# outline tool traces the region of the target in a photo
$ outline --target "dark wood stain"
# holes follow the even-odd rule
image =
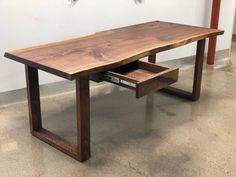
[[[78,156],[80,161],[84,161],[90,158],[91,154],[90,149],[90,103],[89,84],[89,78],[88,76],[84,76],[77,79],[76,80],[76,88],[77,116],[77,138]]]
[[[170,87],[170,86],[163,89],[162,90],[162,91],[172,95],[180,97],[194,101],[197,101],[200,97],[201,90],[202,74],[204,60],[205,42],[206,41],[204,38],[203,40],[199,40],[197,44],[196,59],[195,63],[194,76],[192,90],[192,92],[190,92],[177,88]]]
[[[154,21],[155,22],[150,22],[102,32],[96,33],[92,35],[80,38],[38,46],[6,52],[5,57],[9,58],[28,65],[68,79],[72,80],[81,75],[89,75],[112,69],[129,63],[139,59],[143,57],[148,56],[161,51],[166,50],[184,45],[194,41],[200,40],[209,37],[223,34],[223,31],[219,30],[177,24],[164,22]]]
[[[89,79],[93,79],[98,81],[103,80],[105,75],[117,77],[125,82],[117,84],[136,91],[136,97],[138,98],[160,89],[165,88],[163,91],[178,96],[190,99],[194,101],[198,100],[200,96],[205,43],[205,38],[218,35],[223,34],[223,31],[164,22],[150,22],[146,23],[98,33],[83,38],[75,39],[44,45],[23,49],[13,51],[5,53],[5,57],[12,59],[25,64],[30,123],[31,133],[36,137],[76,159],[82,161],[88,160],[91,154],[90,149],[90,108],[89,85]],[[48,72],[71,80],[76,79],[76,95],[77,117],[77,145],[72,144],[42,127],[38,72],[38,68]],[[168,68],[156,65],[156,57],[155,53],[187,44],[198,40],[196,60],[193,84],[193,88],[191,93],[180,89],[170,87],[168,86],[178,80],[178,69],[173,68]],[[149,63],[136,60],[149,55]]]
[[[37,69],[27,66],[25,66],[26,80],[27,89],[28,105],[29,109],[29,113],[30,129],[32,134],[36,129],[36,131],[41,129],[42,127],[41,113],[40,96],[39,84],[38,71]]]
[[[77,145],[72,144],[72,143],[67,141],[47,130],[42,127],[42,123],[40,101],[39,83],[38,74],[38,70],[29,66],[25,66],[26,73],[27,89],[28,100],[29,110],[29,114],[30,126],[31,134],[36,137],[50,145],[65,153],[79,161],[84,161],[90,158],[90,106],[89,101],[90,103],[89,92],[89,79],[87,76],[79,78],[76,81],[77,118]]]

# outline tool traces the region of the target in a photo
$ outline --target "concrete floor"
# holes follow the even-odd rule
[[[91,88],[91,130],[92,152],[91,159],[82,164],[30,135],[29,130],[27,106],[26,102],[4,105],[0,107],[0,177],[7,177],[84,177],[184,177],[236,177],[236,171],[236,48],[235,44],[231,60],[223,60],[218,62],[213,70],[211,67],[205,67],[203,81],[202,96],[199,102],[192,102],[160,93],[136,100],[133,92],[118,88],[107,84]],[[75,128],[75,94],[73,90],[65,93],[43,97],[42,101],[43,123],[45,127],[69,140],[74,141],[76,133]],[[179,87],[186,88],[191,84],[191,69],[181,72]]]

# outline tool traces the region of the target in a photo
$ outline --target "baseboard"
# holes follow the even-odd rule
[[[67,80],[63,80],[65,81],[61,81],[47,84],[41,85],[40,86],[40,96],[43,97],[47,97],[47,96],[59,94],[67,92],[75,91],[75,82]],[[27,93],[26,88],[22,88],[22,89],[13,90],[13,91],[4,92],[0,93],[0,106],[13,103],[26,101],[27,97]],[[97,87],[98,85],[98,84],[91,81],[90,86],[92,87],[96,85]]]
[[[68,92],[75,90],[75,84],[73,81],[69,81],[65,80],[66,81],[62,81],[43,85],[40,86],[40,93],[42,97]],[[26,101],[27,97],[25,88],[21,89],[6,92],[0,93],[0,106],[8,104],[10,104],[18,102]],[[194,65],[195,57],[196,56],[192,56],[188,57],[166,61],[158,64],[165,65],[172,67],[178,67],[183,70],[186,69],[190,68]],[[222,50],[217,52],[216,55],[216,62],[222,59],[228,58],[229,56],[230,50],[228,49],[226,50]],[[91,87],[96,86],[98,86],[98,84],[93,82],[90,83]],[[103,82],[99,84],[101,85],[105,84]]]

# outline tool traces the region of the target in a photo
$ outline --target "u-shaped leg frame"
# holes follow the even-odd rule
[[[184,90],[172,87],[169,87],[162,89],[163,92],[176,96],[188,99],[193,101],[197,101],[200,97],[201,88],[202,74],[204,59],[205,43],[205,39],[198,41],[197,46],[196,59],[195,63],[194,78],[193,83],[192,92],[188,92]],[[155,63],[156,61],[156,54],[149,56],[149,62]]]
[[[90,109],[89,86],[89,77],[86,76],[76,79],[76,93],[77,115],[77,146],[67,141],[45,129],[42,127],[42,123],[40,101],[39,81],[38,76],[38,70],[32,67],[26,65],[25,68],[26,72],[27,90],[29,111],[30,125],[31,134],[36,137],[52,146],[74,158],[79,161],[84,161],[90,158]]]

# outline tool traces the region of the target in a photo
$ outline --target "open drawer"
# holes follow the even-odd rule
[[[160,66],[155,64],[139,61],[136,61],[121,67],[102,73],[101,79],[115,84],[121,86],[131,89],[136,91],[136,97],[139,98],[148,94],[156,91],[166,87],[174,83],[178,80],[178,75],[179,69],[172,69]]]

